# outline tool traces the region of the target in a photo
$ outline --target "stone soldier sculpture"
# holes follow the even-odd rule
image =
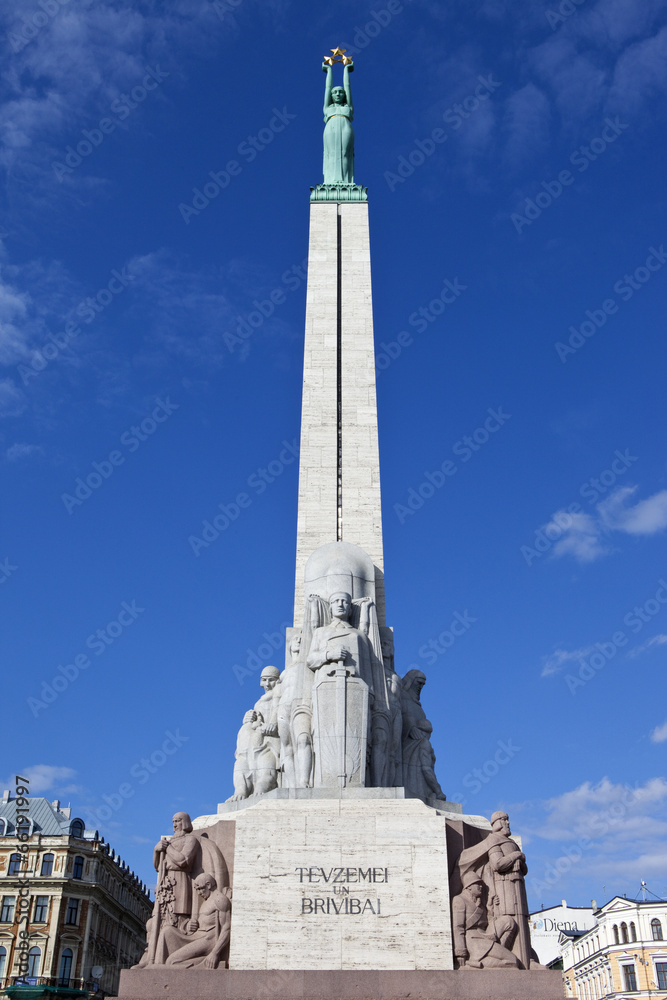
[[[525,856],[516,843],[510,836],[511,832],[507,813],[498,810],[491,815],[492,832],[487,838],[489,866],[493,874],[494,894],[492,901],[494,916],[511,916],[518,924],[518,932],[514,947],[514,951],[518,956],[524,968],[528,969],[531,965],[531,955],[529,921],[529,912],[527,903],[524,878],[527,873],[527,869]]]
[[[277,708],[277,723],[280,742],[280,759],[282,771],[283,787],[310,787],[311,779],[313,751],[312,728],[312,711],[304,690],[305,667],[301,656],[302,636],[298,634],[292,637],[290,644],[290,661],[283,672],[276,692],[278,701]]]
[[[485,886],[480,875],[473,871],[467,871],[462,878],[463,891],[452,900],[452,908],[454,953],[460,968],[521,968],[520,962],[510,949],[517,932],[517,925],[513,918],[504,916],[489,920],[484,899]]]
[[[156,896],[160,889],[168,891],[172,901],[170,909],[176,925],[184,927],[192,912],[192,883],[191,870],[197,854],[198,844],[192,833],[193,829],[190,817],[186,812],[177,812],[173,817],[174,836],[168,839],[163,837],[154,848],[153,860],[154,865],[160,876]]]

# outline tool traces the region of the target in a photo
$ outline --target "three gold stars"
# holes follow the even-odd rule
[[[330,50],[332,54],[331,56],[325,56],[323,60],[325,64],[332,66],[335,63],[343,63],[344,65],[348,65],[352,63],[353,59],[345,54],[347,50],[338,47]]]

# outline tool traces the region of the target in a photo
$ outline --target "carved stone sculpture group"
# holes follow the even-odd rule
[[[427,801],[446,798],[434,774],[435,756],[430,740],[432,728],[419,699],[426,677],[421,671],[411,670],[402,678],[395,672],[392,629],[378,626],[375,605],[369,596],[355,600],[345,591],[335,591],[327,600],[316,594],[308,598],[305,628],[291,638],[288,663],[282,674],[274,666],[266,666],[259,677],[264,693],[246,714],[238,734],[234,770],[234,793],[230,801],[237,801],[278,788],[336,787],[340,786],[405,787],[406,795]]]
[[[153,913],[147,924],[147,950],[136,968],[159,965],[187,968],[197,967],[211,969],[228,965],[223,956],[229,942],[231,922],[231,894],[226,863],[217,845],[208,839],[205,833],[194,833],[190,816],[180,811],[173,816],[174,837],[161,839],[155,847],[153,858],[158,877]]]
[[[535,957],[530,944],[529,917],[524,878],[527,872],[526,857],[512,838],[507,813],[500,811],[491,816],[492,832],[478,844],[463,851],[459,857],[456,876],[463,890],[452,899],[452,920],[454,952],[459,968],[498,968],[543,969]]]

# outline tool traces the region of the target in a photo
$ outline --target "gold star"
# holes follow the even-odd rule
[[[347,50],[339,47],[335,49],[331,49],[332,54],[334,59],[336,60],[340,57],[342,57]]]

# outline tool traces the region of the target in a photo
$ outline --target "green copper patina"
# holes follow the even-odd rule
[[[344,55],[345,49],[331,49],[333,56],[325,57],[322,68],[326,75],[323,113],[325,124],[323,143],[323,165],[324,183],[311,190],[311,201],[367,201],[367,189],[354,183],[354,131],[351,125],[354,113],[349,74],[355,69],[352,59]],[[343,62],[343,86],[333,86],[333,66],[335,62]]]

